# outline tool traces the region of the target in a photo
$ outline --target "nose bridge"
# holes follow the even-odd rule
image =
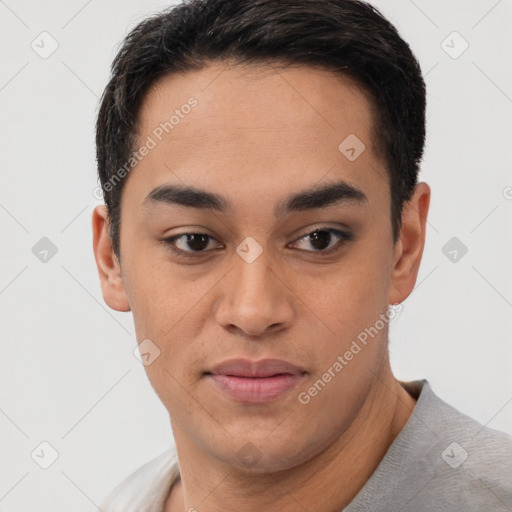
[[[244,303],[248,306],[254,302],[263,302],[267,304],[271,294],[271,277],[275,278],[275,274],[272,270],[269,261],[264,256],[259,256],[254,262],[248,262],[241,259],[236,264],[235,272],[236,278],[234,295],[240,305]]]
[[[270,327],[275,328],[279,325],[283,326],[290,321],[292,314],[292,308],[287,298],[285,288],[278,277],[267,254],[249,241],[247,246],[241,243],[233,260],[233,270],[223,292],[220,305],[217,311],[217,321],[225,328],[233,329],[233,325],[248,334],[255,335],[261,334]]]

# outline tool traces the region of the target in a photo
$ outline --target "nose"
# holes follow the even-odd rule
[[[280,272],[272,268],[272,264],[265,256],[265,251],[254,261],[249,263],[237,255],[234,256],[234,267],[222,284],[221,295],[216,310],[216,319],[219,325],[233,334],[240,334],[255,337],[261,337],[284,329],[292,323],[294,312],[292,302],[293,293],[291,291],[292,286],[286,283]]]

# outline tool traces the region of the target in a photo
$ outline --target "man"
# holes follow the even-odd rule
[[[106,203],[93,213],[94,249],[105,302],[116,311],[133,311],[136,335],[150,382],[169,413],[177,453],[166,452],[131,475],[101,504],[102,511],[213,511],[512,510],[512,440],[506,435],[483,427],[436,397],[426,380],[399,382],[391,372],[387,348],[389,323],[414,288],[424,246],[430,188],[417,180],[425,135],[425,87],[417,61],[394,27],[369,5],[351,0],[192,0],[145,20],[129,34],[114,62],[111,79],[103,96],[97,124],[97,160]]]

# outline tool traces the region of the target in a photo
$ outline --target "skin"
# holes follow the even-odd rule
[[[162,354],[146,369],[148,378],[169,413],[180,462],[181,477],[166,501],[166,512],[194,509],[200,512],[235,510],[254,511],[339,510],[348,504],[367,481],[409,417],[416,403],[391,373],[387,347],[387,325],[307,404],[299,403],[297,394],[310,388],[365,329],[373,325],[391,304],[399,304],[413,291],[424,246],[430,190],[427,184],[419,183],[410,202],[405,205],[400,239],[394,243],[391,229],[389,179],[384,164],[373,145],[371,104],[363,92],[347,79],[312,67],[250,67],[216,63],[198,71],[164,77],[148,91],[139,114],[139,144],[193,95],[199,103],[131,172],[123,190],[121,212],[121,266],[113,253],[108,234],[108,215],[103,204],[93,212],[94,251],[105,301],[114,311],[132,311],[138,343],[149,337]],[[272,402],[261,404],[239,403],[227,397],[203,374],[214,365],[237,356],[253,359],[282,358],[307,371],[301,385]],[[328,207],[274,217],[274,205],[293,193],[341,179],[364,192],[367,201],[346,201]],[[232,212],[222,213],[164,204],[144,206],[144,199],[154,188],[165,183],[194,186],[223,195],[233,204]],[[180,258],[159,241],[168,236],[199,231],[214,237],[199,258]],[[333,235],[331,245],[340,249],[324,257],[305,235],[319,228],[350,229],[354,239],[346,242]],[[355,161],[349,161],[337,147],[350,134],[356,134],[367,148]],[[263,251],[253,263],[247,263],[235,249],[249,235],[259,243]],[[261,458],[249,468],[237,454],[250,441]],[[177,247],[190,252],[197,248],[181,239]]]

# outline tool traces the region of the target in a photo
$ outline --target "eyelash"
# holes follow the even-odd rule
[[[345,242],[352,241],[354,237],[352,233],[332,228],[324,227],[320,227],[301,236],[292,243],[295,243],[310,236],[315,233],[325,231],[334,234],[340,238],[338,243],[326,250],[306,251],[305,252],[317,254],[324,256],[331,255],[339,250],[343,247]],[[167,248],[177,255],[184,258],[198,258],[209,251],[204,250],[200,251],[184,251],[175,247],[174,244],[175,240],[179,239],[188,235],[201,235],[206,236],[213,240],[216,240],[216,238],[206,233],[196,232],[190,232],[188,233],[183,233],[161,240]]]

